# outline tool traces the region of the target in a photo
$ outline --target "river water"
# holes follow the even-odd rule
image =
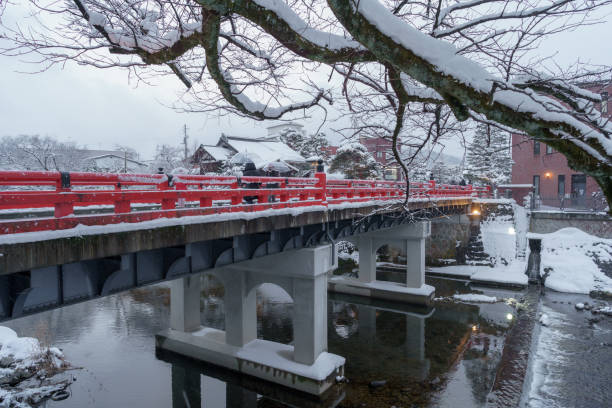
[[[533,408],[554,408],[575,407],[596,408],[612,406],[612,363],[612,318],[586,310],[576,310],[576,303],[587,303],[593,306],[607,306],[610,302],[592,298],[586,295],[561,293],[546,289],[540,299],[540,315],[546,315],[545,325],[539,324],[530,356],[531,362],[528,382],[529,387],[524,394],[522,406]]]
[[[4,323],[17,331],[20,336],[33,336],[62,349],[71,364],[76,381],[70,388],[71,396],[62,402],[46,401],[46,407],[213,407],[283,407],[287,406],[390,407],[432,406],[439,407],[477,407],[484,406],[500,360],[506,332],[512,323],[514,309],[505,303],[471,304],[439,300],[430,310],[354,297],[329,294],[328,303],[328,351],[347,358],[345,373],[349,382],[339,386],[323,401],[319,402],[269,384],[238,376],[226,371],[155,350],[154,335],[169,325],[169,289],[161,284],[69,306]],[[258,334],[260,338],[287,343],[292,341],[292,303],[262,294],[258,299]],[[481,293],[502,298],[518,298],[520,292],[471,287],[463,281],[428,278],[428,283],[436,286],[436,296],[443,297],[458,293]],[[224,329],[222,288],[205,285],[202,307],[202,323],[207,326]]]

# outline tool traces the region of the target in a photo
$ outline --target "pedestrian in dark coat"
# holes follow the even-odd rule
[[[261,174],[259,170],[257,170],[253,162],[246,163],[243,173],[243,176],[260,176]],[[245,183],[244,188],[251,189],[259,189],[261,183],[256,182]],[[253,204],[257,196],[245,196],[244,199],[245,203],[249,204]]]

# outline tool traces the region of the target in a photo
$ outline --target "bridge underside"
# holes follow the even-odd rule
[[[15,242],[0,244],[0,320],[9,319],[154,283],[186,276],[207,270],[296,249],[311,247],[387,230],[422,219],[428,219],[450,214],[464,213],[472,199],[436,200],[435,205],[425,201],[410,203],[409,212],[398,206],[382,209],[378,206],[330,209],[326,211],[307,211],[296,214],[289,213],[250,219],[233,218],[218,222],[192,223],[147,229],[138,229],[132,225],[129,231],[89,233],[85,230],[78,230],[82,235],[58,237],[39,235],[14,234]]]

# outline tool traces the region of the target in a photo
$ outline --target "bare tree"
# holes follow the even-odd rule
[[[171,172],[175,169],[181,167],[188,167],[188,160],[184,158],[182,147],[165,145],[158,145],[156,151],[155,159],[153,161],[150,166],[150,170],[154,172],[158,171],[160,168],[167,173]]]
[[[75,143],[70,143],[60,142],[50,137],[43,137],[36,135],[21,135],[13,137],[7,136],[0,139],[0,167],[7,170],[31,170],[54,171],[65,171],[78,170],[80,163]]]
[[[393,139],[393,154],[407,174],[410,161],[401,160],[399,148],[403,143],[415,156],[450,137],[461,137],[474,121],[529,135],[567,156],[569,165],[594,177],[612,204],[612,125],[596,111],[601,95],[581,88],[577,82],[610,77],[610,67],[581,67],[572,71],[545,70],[542,59],[533,59],[533,51],[545,37],[562,31],[600,22],[594,16],[611,8],[612,0],[418,0],[72,0],[59,3],[52,0],[31,0],[38,12],[38,25],[5,27],[3,36],[11,40],[2,52],[7,55],[37,54],[45,64],[61,64],[71,60],[101,68],[116,66],[124,67],[145,81],[166,73],[176,75],[190,91],[184,96],[185,110],[233,113],[263,120],[298,114],[308,108],[326,108],[333,100],[342,102],[334,105],[352,116],[352,130]]]

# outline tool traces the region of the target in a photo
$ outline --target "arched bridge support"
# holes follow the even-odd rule
[[[434,287],[425,284],[425,251],[426,239],[431,233],[431,221],[420,221],[385,229],[381,229],[357,235],[351,239],[357,245],[359,253],[359,279],[353,279],[338,277],[331,277],[329,283],[330,291],[423,305],[430,305],[434,295]],[[381,246],[390,244],[405,249],[407,254],[406,277],[406,284],[376,280],[376,252]]]
[[[171,327],[156,336],[157,347],[312,394],[319,395],[323,393],[335,383],[335,377],[343,374],[344,358],[327,352],[327,273],[337,266],[331,245],[322,245],[317,247],[292,250],[216,268],[205,273],[212,273],[223,283],[225,290],[225,331],[200,326],[200,295],[199,275],[191,275],[180,278],[172,282],[171,297]],[[272,283],[284,289],[293,298],[293,319],[294,345],[288,345],[257,339],[256,288],[263,283]]]

